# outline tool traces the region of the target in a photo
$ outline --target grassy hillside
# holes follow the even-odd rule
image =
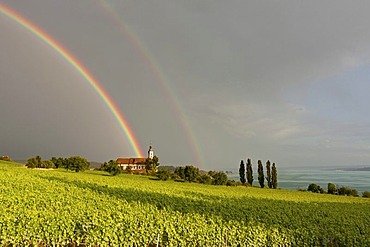
[[[327,246],[370,246],[370,203],[370,199],[306,193],[284,190],[274,190],[254,188],[211,186],[170,181],[157,181],[145,176],[133,175],[121,175],[114,177],[101,172],[93,171],[76,173],[60,170],[30,170],[14,163],[0,162],[0,243],[4,245],[17,243],[21,245],[65,245],[70,243],[105,246],[111,245],[145,246],[159,242],[161,246],[243,246],[285,245],[312,246],[322,245]]]

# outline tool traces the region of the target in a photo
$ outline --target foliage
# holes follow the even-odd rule
[[[309,191],[315,193],[324,193],[323,187],[322,189],[319,185],[312,183],[308,185],[307,191]]]
[[[370,198],[370,192],[369,191],[365,191],[362,193],[362,197],[366,198]]]
[[[239,171],[240,181],[243,184],[247,183],[246,182],[246,174],[244,162],[245,161],[241,160]]]
[[[332,183],[328,183],[328,188],[327,190],[328,194],[337,194],[337,189],[336,185]]]
[[[204,175],[200,175],[198,178],[197,182],[204,184],[212,184],[212,177],[207,174],[202,174]]]
[[[159,158],[156,156],[154,156],[153,159],[147,158],[145,164],[146,173],[149,174],[153,174],[157,172],[157,168],[160,164],[159,162]]]
[[[247,178],[248,184],[252,186],[253,182],[253,173],[252,164],[250,159],[247,159]]]
[[[184,180],[185,180],[185,168],[181,166],[180,167],[176,167],[175,170],[175,172],[173,172],[179,176],[179,178],[180,178]]]
[[[277,169],[275,163],[273,163],[272,168],[272,187],[275,189],[277,189],[277,183],[278,185],[277,180]]]
[[[55,168],[55,166],[53,162],[48,160],[43,162],[40,156],[35,156],[37,157],[33,157],[29,158],[26,164],[27,167],[30,168],[43,168],[47,169],[51,168]]]
[[[196,181],[199,176],[199,169],[193,166],[185,166],[184,171],[185,181],[192,182]]]
[[[221,172],[216,172],[211,175],[213,175],[212,178],[213,178],[212,183],[214,185],[226,185],[226,184],[228,180],[228,179],[227,175],[223,172],[219,171]]]
[[[165,169],[161,170],[159,170],[156,174],[157,177],[161,180],[167,180],[171,179],[171,172],[169,170]]]
[[[65,169],[73,171],[78,172],[87,170],[89,167],[89,163],[86,159],[79,156],[72,156],[65,160],[66,165]]]
[[[268,188],[272,188],[272,184],[271,169],[271,165],[269,159],[266,163],[266,179]]]
[[[64,168],[67,166],[66,162],[67,164],[67,159],[61,157],[57,158],[56,157],[52,157],[51,161],[52,161],[56,169],[57,168]]]
[[[265,181],[264,175],[262,161],[260,160],[258,160],[258,180],[261,188],[264,188],[264,179]]]
[[[41,171],[25,169],[0,162],[0,219],[0,246],[157,246],[233,246],[370,246],[370,229],[367,224],[370,220],[370,200],[366,198],[344,197],[317,194],[283,190],[263,190],[251,187],[222,187],[208,186],[192,183],[185,183],[153,181],[144,176],[133,176],[124,174],[120,176],[102,176],[104,172],[88,171],[84,173],[74,173],[63,170]]]
[[[356,197],[360,196],[358,194],[358,191],[354,189],[352,189],[346,186],[343,186],[339,188],[338,191],[338,195],[354,196]]]
[[[100,168],[101,171],[105,171],[113,175],[114,176],[119,174],[122,173],[122,169],[118,166],[117,162],[113,160],[109,160],[111,161],[105,162],[103,163]]]

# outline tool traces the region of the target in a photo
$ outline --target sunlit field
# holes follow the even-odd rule
[[[315,246],[319,245],[340,246],[370,246],[370,199],[318,194],[294,191],[265,189],[246,187],[232,187],[207,185],[169,181],[158,181],[150,177],[138,175],[125,175],[111,176],[104,172],[90,171],[78,173],[62,170],[32,170],[18,164],[0,161],[0,242],[2,246],[18,245],[51,246],[77,245],[86,246],[157,246],[251,246]]]

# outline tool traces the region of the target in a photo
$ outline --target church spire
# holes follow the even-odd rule
[[[154,150],[153,152],[152,146],[149,146],[148,154],[148,158],[151,159],[153,159],[154,155]]]

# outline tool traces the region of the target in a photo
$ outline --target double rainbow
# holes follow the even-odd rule
[[[1,13],[17,23],[35,35],[59,54],[89,83],[98,94],[113,114],[120,126],[131,145],[136,156],[141,157],[145,157],[132,130],[123,115],[113,101],[106,92],[101,85],[93,76],[70,52],[54,39],[46,33],[41,29],[25,18],[8,7],[0,3],[0,13]]]

